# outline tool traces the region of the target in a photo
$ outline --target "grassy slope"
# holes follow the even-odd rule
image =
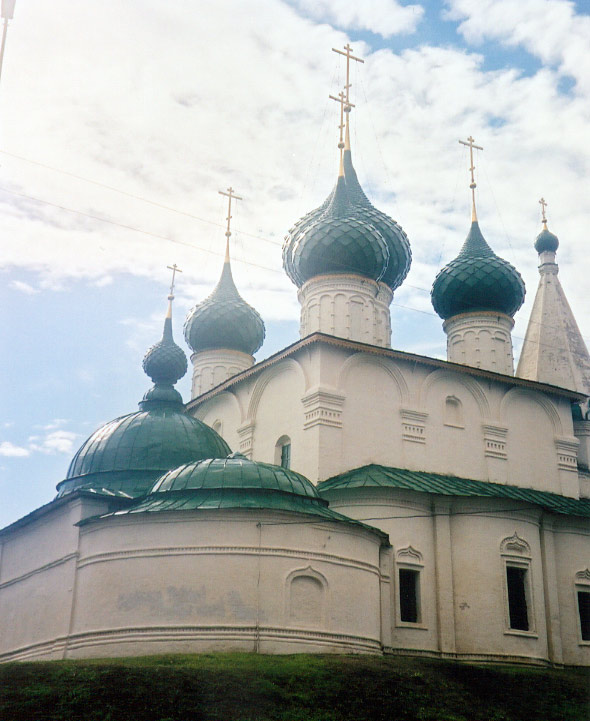
[[[579,670],[543,670],[508,667],[481,667],[438,661],[357,656],[265,656],[249,654],[216,654],[208,655],[178,655],[101,660],[11,664],[0,665],[0,721],[310,721],[411,721],[416,720],[449,721],[586,721],[590,718],[590,672]]]

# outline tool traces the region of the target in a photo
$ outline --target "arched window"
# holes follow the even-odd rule
[[[275,465],[279,465],[287,469],[291,467],[291,440],[289,436],[283,434],[277,441],[275,447]]]
[[[223,425],[221,420],[216,420],[212,425],[213,430],[215,430],[221,437],[223,434]]]
[[[463,410],[461,401],[456,396],[448,396],[445,401],[444,418],[444,424],[456,427],[464,428]]]

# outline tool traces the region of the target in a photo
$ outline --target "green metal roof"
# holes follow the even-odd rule
[[[226,456],[231,449],[216,431],[185,412],[180,393],[172,387],[174,382],[185,374],[187,367],[185,353],[172,340],[171,304],[165,321],[162,340],[150,348],[144,357],[143,368],[156,384],[144,395],[139,411],[115,419],[96,430],[82,445],[72,460],[65,479],[57,485],[58,497],[82,488],[99,492],[111,491],[132,497],[144,496],[160,476],[167,471],[189,461]]]
[[[158,478],[168,470],[188,461],[214,457],[225,456],[231,451],[224,440],[211,428],[200,421],[187,415],[180,403],[177,408],[152,408],[127,415],[114,420],[100,428],[88,438],[73,458],[65,480],[58,484],[58,496],[63,495],[77,488],[102,488],[126,493],[132,496],[145,495]]]
[[[234,283],[229,260],[225,261],[218,285],[209,296],[190,311],[185,322],[184,333],[187,344],[196,352],[212,349],[225,349],[236,350],[252,355],[261,347],[265,337],[265,328],[263,320],[257,311],[242,299]]]
[[[410,470],[371,464],[336,476],[319,483],[317,487],[320,494],[324,494],[330,491],[351,488],[385,487],[402,489],[448,496],[467,496],[504,498],[536,505],[554,513],[590,517],[590,499],[574,499],[551,493],[537,490],[468,479],[421,471]]]
[[[525,295],[524,283],[518,271],[507,261],[497,256],[486,242],[480,230],[478,222],[474,221],[463,246],[457,257],[440,270],[434,281],[431,293],[432,304],[438,315],[444,319],[463,313],[482,311],[502,312],[512,317],[523,303]]]
[[[317,491],[313,484],[302,475],[290,469],[261,462],[253,462],[237,452],[226,458],[213,458],[197,462],[187,463],[168,472],[159,479],[152,489],[152,494],[174,491],[218,489],[257,489],[279,491],[308,498],[319,499]],[[322,499],[321,504],[326,505]]]
[[[265,463],[251,461],[236,452],[227,458],[209,460],[186,464],[165,474],[154,486],[150,494],[133,506],[109,515],[226,509],[256,509],[297,513],[321,519],[358,526],[377,534],[383,542],[388,543],[388,536],[378,529],[349,518],[330,509],[326,500],[320,497],[312,483],[303,476],[291,470]]]
[[[372,205],[361,188],[351,158],[351,151],[346,149],[343,156],[344,175],[339,177],[332,192],[323,204],[300,219],[286,236],[283,248],[283,265],[290,279],[300,288],[310,278],[323,274],[353,273],[386,283],[393,289],[399,286],[409,271],[411,260],[411,250],[406,234],[395,221]]]

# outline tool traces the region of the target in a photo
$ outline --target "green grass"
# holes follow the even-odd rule
[[[553,670],[512,667],[486,667],[432,660],[359,656],[268,656],[249,654],[213,654],[205,655],[177,655],[98,660],[0,664],[0,721],[369,721],[588,721],[590,717],[590,670]]]

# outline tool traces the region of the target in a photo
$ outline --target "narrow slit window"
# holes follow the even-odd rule
[[[583,591],[579,590],[577,593],[578,604],[578,608],[580,623],[581,637],[583,641],[590,641],[590,591]]]
[[[419,571],[407,569],[399,569],[399,592],[400,618],[402,622],[418,623],[420,619],[419,594]]]
[[[506,570],[507,589],[508,595],[509,619],[510,629],[528,631],[530,627],[529,622],[529,616],[527,604],[527,569],[521,567],[507,565]]]

